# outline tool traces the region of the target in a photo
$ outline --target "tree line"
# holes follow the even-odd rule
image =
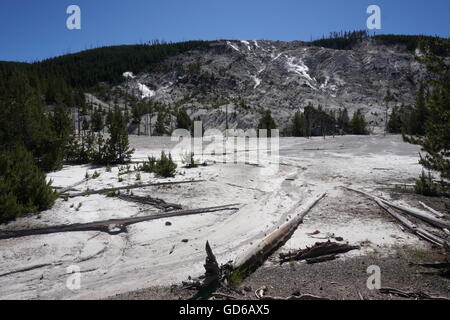
[[[361,110],[357,110],[350,119],[347,108],[340,108],[337,113],[332,111],[325,111],[321,105],[315,107],[310,103],[301,111],[297,111],[294,116],[289,127],[283,133],[284,136],[305,137],[336,135],[352,134],[357,135],[364,135],[369,134],[368,125],[364,115]],[[276,122],[273,118],[269,109],[263,112],[258,124],[258,129],[265,129],[270,130],[279,128]]]

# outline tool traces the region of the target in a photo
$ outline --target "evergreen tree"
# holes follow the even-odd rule
[[[264,129],[268,130],[267,131],[267,137],[271,137],[271,130],[273,129],[277,129],[277,125],[274,119],[272,118],[270,109],[263,112],[263,115],[259,122],[258,127],[258,137],[259,135],[259,130]]]
[[[350,119],[349,117],[347,108],[342,109],[339,110],[338,118],[337,120],[339,128],[345,133],[349,133],[351,132],[350,123]]]
[[[106,142],[107,150],[106,148],[105,162],[109,164],[120,164],[125,163],[129,161],[134,150],[129,148],[129,144],[127,124],[124,116],[121,110],[117,106],[112,114],[111,122],[108,126],[108,130],[110,135]]]
[[[351,121],[351,128],[352,134],[359,135],[363,135],[368,134],[367,125],[365,118],[360,109],[358,109],[354,114]]]
[[[50,154],[52,158],[50,162],[54,164],[52,169],[58,169],[61,167],[62,163],[65,158],[67,153],[67,149],[72,138],[73,130],[73,126],[69,111],[67,107],[59,103],[54,109],[53,113],[50,118],[51,123],[54,134],[55,135],[54,146]]]
[[[167,134],[166,123],[167,122],[166,113],[160,111],[158,114],[157,120],[155,126],[155,132],[159,135],[163,135]]]
[[[141,103],[137,103],[132,105],[131,112],[132,114],[131,123],[137,126],[138,130],[138,134],[140,137],[141,132],[140,129],[141,119],[144,114],[144,107]]]
[[[444,193],[448,193],[450,176],[450,68],[444,59],[434,54],[431,49],[429,43],[421,43],[421,51],[425,54],[418,58],[420,62],[424,63],[431,76],[428,84],[432,91],[430,95],[423,100],[424,107],[420,108],[427,113],[426,122],[423,124],[424,128],[423,135],[420,131],[412,136],[404,136],[405,140],[411,143],[420,145],[425,154],[421,155],[420,164],[429,170],[439,173],[442,180],[442,188]],[[448,56],[450,52],[450,39],[441,39],[435,46],[440,45],[441,49]],[[422,104],[422,92],[419,90],[418,99]]]
[[[93,132],[97,132],[97,133],[102,131],[104,127],[103,115],[101,110],[102,109],[98,108],[96,109],[95,109],[92,115],[91,122],[91,128]]]
[[[297,112],[294,117],[293,122],[293,127],[292,132],[293,136],[298,137],[305,137],[307,133],[308,128],[308,124],[305,117],[304,113],[300,112]]]
[[[416,102],[413,111],[410,113],[406,128],[406,132],[410,135],[418,135],[423,136],[425,133],[425,128],[424,124],[428,121],[428,113],[429,115],[428,108],[426,102],[425,90],[423,84],[421,84],[416,98]]]
[[[401,110],[405,110],[403,106],[400,110],[397,106],[395,106],[392,111],[389,118],[388,125],[388,131],[389,133],[398,134],[402,133],[402,129],[403,127]]]
[[[52,206],[57,197],[56,193],[52,189],[41,170],[37,166],[31,153],[27,151],[23,145],[17,145],[13,150],[2,150],[0,153],[0,175],[2,178],[0,181],[0,222],[11,220],[26,213],[48,209]]]
[[[90,129],[90,125],[88,120],[85,118],[83,118],[82,124],[82,128],[83,132],[85,132],[89,130]]]
[[[185,109],[179,109],[177,113],[177,128],[182,129],[191,130],[193,123],[191,119],[187,113]]]

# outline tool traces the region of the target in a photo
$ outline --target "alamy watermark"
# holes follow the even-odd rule
[[[245,131],[241,129],[228,129],[223,132],[218,129],[208,129],[203,132],[202,121],[194,121],[193,137],[190,130],[182,129],[177,129],[172,132],[171,140],[178,143],[170,151],[172,155],[175,159],[182,160],[183,156],[193,154],[196,160],[200,163],[210,160],[221,163],[244,164],[248,164],[258,166],[261,168],[260,174],[275,174],[279,168],[279,129],[274,129],[270,130],[262,129],[257,130],[253,129],[249,129]]]
[[[370,30],[374,30],[375,29],[380,30],[381,28],[381,8],[377,5],[370,5],[367,9],[367,14],[371,14],[370,15],[367,20],[366,24],[368,29]]]
[[[68,5],[66,12],[69,16],[66,21],[66,23],[67,29],[72,30],[81,30],[81,10],[79,6],[77,5],[70,5],[69,7]]]
[[[366,270],[368,274],[370,274],[369,278],[367,280],[366,285],[369,290],[377,290],[381,289],[381,269],[379,266],[375,265],[371,265]]]
[[[73,291],[80,290],[81,288],[81,268],[77,265],[71,265],[66,268],[66,274],[70,274],[67,279],[66,282],[66,286],[69,290]]]

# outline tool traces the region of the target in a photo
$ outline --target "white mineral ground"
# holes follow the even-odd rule
[[[373,204],[358,195],[343,190],[340,186],[350,186],[372,192],[388,183],[410,182],[421,173],[421,168],[418,164],[418,147],[404,143],[400,136],[344,136],[333,138],[280,138],[279,169],[244,164],[220,163],[220,156],[207,156],[210,165],[193,169],[178,168],[179,174],[173,179],[157,179],[153,174],[141,173],[142,183],[202,179],[206,182],[160,187],[152,187],[133,190],[134,195],[147,195],[163,199],[168,202],[181,204],[185,208],[198,208],[240,203],[240,208],[237,212],[226,211],[142,222],[128,227],[128,232],[117,235],[95,232],[77,232],[30,236],[12,239],[0,240],[0,299],[83,299],[102,298],[129,291],[154,286],[175,284],[202,273],[205,256],[204,246],[208,239],[220,264],[232,260],[287,219],[287,214],[295,204],[304,199],[306,203],[316,195],[326,191],[329,196],[311,211],[292,237],[281,250],[300,249],[321,240],[307,234],[320,229],[319,237],[334,234],[355,245],[360,244],[363,248],[342,255],[341,259],[357,255],[364,255],[374,250],[388,254],[398,245],[421,247],[428,245],[411,234],[404,231]],[[13,229],[121,218],[148,214],[156,209],[146,206],[100,195],[59,199],[53,208],[35,216],[22,218],[7,225],[1,225],[0,229]],[[103,167],[79,166],[66,166],[62,170],[48,174],[54,186],[66,187],[84,179],[86,173],[100,172],[100,176],[76,186],[77,190],[93,190],[137,183],[136,173],[124,174],[122,182],[118,182],[118,167],[113,167],[110,173]],[[132,160],[141,161],[151,154],[159,154],[162,149],[170,150],[176,144],[169,139],[131,136],[131,142],[136,151]],[[80,266],[81,273],[81,289],[72,291],[67,288],[66,283],[70,276],[66,268],[72,265]],[[368,210],[353,210],[355,205],[365,204]],[[244,154],[238,150],[227,157]],[[173,152],[174,157],[179,157],[180,150]],[[167,220],[173,224],[166,226]]]

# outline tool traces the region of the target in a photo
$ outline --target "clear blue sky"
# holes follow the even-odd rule
[[[415,34],[437,35],[449,38],[450,24],[450,0],[255,0],[69,0],[0,0],[0,60],[23,61],[33,61],[99,46],[145,42],[154,39],[160,39],[168,41],[231,39],[309,40],[333,31],[365,29],[367,17],[366,10],[369,5],[376,4],[380,6],[382,11],[382,30],[376,33]],[[65,9],[72,4],[80,5],[82,20],[82,29],[69,31],[66,27],[67,14]]]

